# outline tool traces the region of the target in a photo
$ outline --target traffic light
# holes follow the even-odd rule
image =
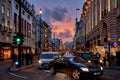
[[[24,41],[24,39],[23,34],[18,34],[15,36],[13,36],[13,44],[22,45]]]
[[[16,44],[16,36],[13,36],[13,44]]]

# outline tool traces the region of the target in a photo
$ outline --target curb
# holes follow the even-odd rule
[[[14,66],[9,68],[9,71],[12,72],[16,72],[26,69],[36,66],[37,64],[36,63],[34,64],[29,65],[25,66],[20,67],[22,68],[17,68]]]

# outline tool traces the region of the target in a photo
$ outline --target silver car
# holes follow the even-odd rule
[[[60,53],[58,52],[42,52],[39,57],[39,61],[38,61],[41,69],[42,68],[49,68],[49,63],[55,59],[56,56],[57,58]]]

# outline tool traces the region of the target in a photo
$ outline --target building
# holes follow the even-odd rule
[[[51,41],[52,46],[50,47],[52,47],[52,51],[60,51],[61,44],[61,40],[57,38],[52,38]]]
[[[76,29],[73,42],[74,50],[80,50],[83,46],[84,48],[84,43],[85,39],[83,31],[83,26],[81,25],[83,25],[81,21],[77,21],[76,19],[76,23],[75,27]]]
[[[11,58],[11,50],[12,46],[11,48],[12,44],[12,38],[11,40],[12,34],[12,29],[13,31],[12,24],[12,20],[11,22],[12,16],[12,5],[11,0],[0,0],[0,56],[3,57],[4,55],[4,59],[8,59]]]
[[[51,47],[51,34],[52,34],[50,26],[44,21],[43,24],[43,28],[44,26],[43,30],[44,29],[42,33],[43,33],[42,38],[43,38],[42,43],[43,48],[41,49],[44,51],[49,51]]]
[[[39,54],[40,53],[40,48],[41,48],[41,51],[49,51],[51,47],[51,34],[52,32],[51,32],[51,29],[50,26],[45,21],[41,20],[41,22],[40,22],[40,16],[39,15],[36,15],[36,46],[37,48],[36,48],[36,53],[38,53]],[[40,24],[40,23],[42,23]],[[41,26],[41,27],[40,27]],[[41,46],[41,47],[40,47]]]
[[[111,47],[110,49],[111,53],[111,54],[115,55],[115,53],[118,49],[118,47],[115,47],[111,46],[112,45],[115,41],[118,45],[119,41],[118,41],[120,37],[120,22],[119,24],[120,18],[119,20],[120,12],[120,1],[118,0],[87,0],[84,5],[83,8],[83,9],[80,20],[82,21],[83,27],[82,25],[83,29],[83,34],[86,34],[83,36],[86,36],[86,42],[88,42],[90,46],[90,50],[96,53],[96,51],[100,52],[103,57],[105,56],[105,51],[109,51],[109,46],[108,44],[110,41]],[[107,41],[109,40],[109,42]]]
[[[12,55],[12,53],[16,53],[14,54],[18,55],[18,45],[13,44],[13,36],[15,36],[19,31],[19,3],[20,0],[0,0],[0,28],[0,52],[1,52],[0,54],[3,54],[4,55],[4,59],[10,59]],[[23,50],[25,54],[26,53],[31,50],[34,54],[35,52],[35,22],[34,24],[35,18],[35,13],[34,6],[30,4],[27,0],[21,0],[22,5],[21,6],[21,32],[24,36],[24,42],[22,46],[21,44],[21,50]]]
[[[35,18],[35,12],[34,5],[32,5],[26,0],[21,0],[21,5],[22,3],[21,8],[21,32],[24,36],[24,42],[22,46],[21,47],[24,52],[25,53],[29,52],[31,50],[34,54],[35,52],[35,22],[34,24]],[[12,32],[12,37],[16,35],[16,33],[20,32],[19,31],[19,10],[20,12],[19,8],[20,10],[19,5],[20,4],[19,0],[11,0],[12,6],[12,23],[13,21],[12,26],[12,30],[13,34]],[[18,49],[17,45],[12,44],[14,45],[12,45],[14,53],[16,54],[18,53]]]

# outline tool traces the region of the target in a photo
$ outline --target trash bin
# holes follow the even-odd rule
[[[119,66],[120,66],[120,51],[117,51],[116,54],[116,65]]]

